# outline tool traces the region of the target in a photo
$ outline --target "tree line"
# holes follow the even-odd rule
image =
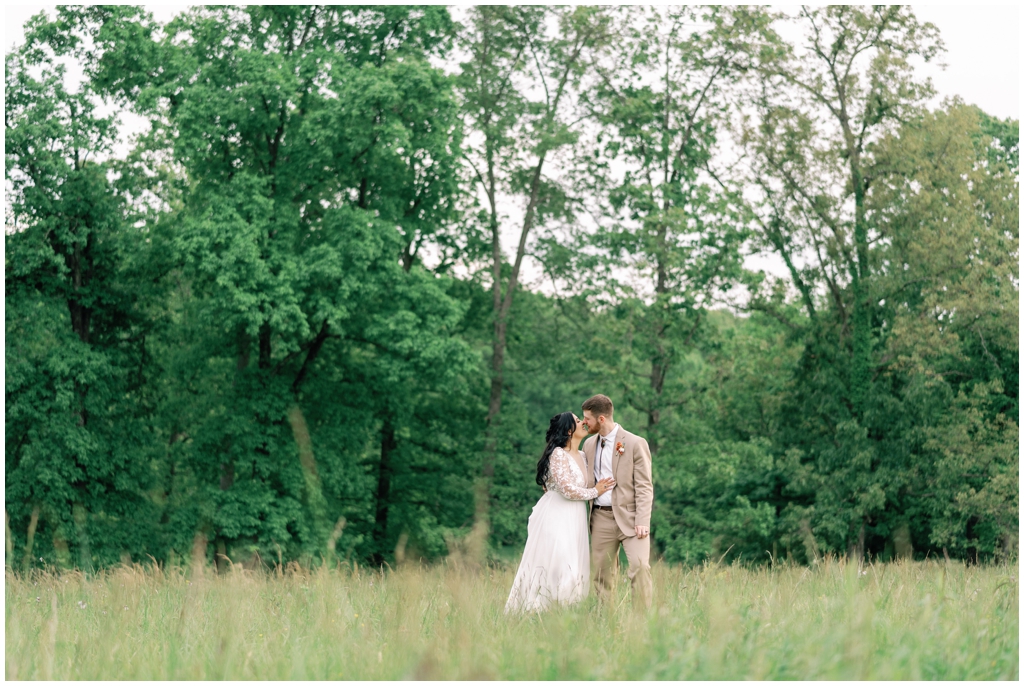
[[[830,553],[875,559],[935,555],[982,561],[1016,557],[1018,541],[1018,127],[953,98],[935,106],[931,85],[914,67],[942,55],[941,37],[906,6],[808,8],[787,13],[747,7],[480,7],[314,6],[193,7],[163,25],[138,6],[63,7],[28,21],[25,42],[6,55],[5,410],[7,565],[100,567],[123,560],[300,562],[434,560],[462,546],[499,558],[521,547],[538,490],[531,479],[549,417],[600,391],[614,398],[618,422],[650,440],[655,480],[654,547],[667,562],[813,560]],[[141,117],[147,128],[128,140],[118,132],[123,116]],[[526,262],[539,265],[538,282],[523,284]]]

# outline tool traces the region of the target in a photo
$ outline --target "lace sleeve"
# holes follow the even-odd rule
[[[556,448],[551,455],[549,466],[550,474],[556,490],[569,500],[594,500],[598,495],[597,488],[585,488],[578,485],[569,462],[572,458],[562,448]]]

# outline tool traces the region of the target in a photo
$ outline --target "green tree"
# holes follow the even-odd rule
[[[916,515],[907,519],[917,546],[952,548],[960,556],[1007,554],[1016,547],[1018,510],[1019,334],[1016,314],[1019,297],[1019,216],[1015,121],[996,128],[984,113],[955,101],[879,142],[874,155],[894,171],[873,187],[868,210],[876,216],[881,242],[875,250],[878,275],[871,291],[879,295],[882,353],[875,373],[902,402],[901,414],[912,416],[921,435],[914,438],[919,457],[903,466],[908,486],[900,505]]]
[[[468,130],[480,134],[479,146],[467,146],[466,157],[487,203],[480,216],[486,224],[491,246],[492,324],[490,390],[487,416],[488,431],[482,473],[477,486],[479,536],[485,536],[490,500],[489,489],[500,439],[509,318],[531,232],[545,217],[564,213],[564,194],[548,170],[556,153],[576,141],[578,121],[572,121],[574,90],[584,69],[584,53],[606,36],[606,22],[601,11],[595,8],[472,7],[462,43],[470,56],[462,64],[458,79]],[[502,193],[526,204],[515,255],[509,274],[501,247],[502,221],[498,205]],[[538,86],[539,95],[531,97],[530,87]]]
[[[117,133],[115,118],[97,115],[94,93],[86,85],[74,92],[65,86],[66,72],[46,49],[30,45],[6,57],[5,159],[9,201],[5,245],[6,363],[6,500],[12,528],[25,546],[24,562],[47,558],[67,564],[72,562],[90,568],[94,557],[101,563],[115,562],[123,551],[141,555],[154,527],[154,509],[144,493],[151,480],[147,450],[147,418],[152,411],[142,390],[149,378],[145,341],[149,323],[143,317],[144,303],[155,291],[138,285],[133,256],[145,251],[144,234],[133,227],[133,214],[125,196],[111,182],[114,170],[108,159]],[[34,538],[45,531],[53,541],[36,546]]]
[[[783,258],[811,319],[815,319],[817,287],[825,285],[849,338],[849,375],[843,375],[852,415],[862,417],[869,392],[876,325],[867,284],[874,272],[869,249],[874,238],[866,204],[869,188],[887,170],[880,168],[867,148],[893,128],[918,116],[925,100],[933,93],[930,83],[916,79],[911,62],[914,58],[934,59],[943,49],[934,25],[918,22],[911,9],[901,6],[870,7],[834,6],[803,9],[789,22],[804,32],[800,47],[779,41],[761,51],[753,100],[757,115],[745,132],[745,142],[753,154],[748,181],[762,192],[761,230],[763,245]],[[807,267],[799,268],[798,259],[807,259]]]
[[[656,456],[661,443],[662,412],[678,403],[682,389],[674,386],[673,367],[692,349],[711,304],[736,282],[747,220],[741,194],[720,188],[709,166],[718,144],[717,130],[729,118],[728,88],[748,67],[749,55],[767,19],[758,11],[690,8],[622,8],[618,14],[618,39],[600,47],[591,66],[595,83],[582,96],[598,124],[593,156],[587,156],[589,202],[599,206],[599,228],[574,239],[573,254],[582,243],[596,249],[596,259],[569,260],[574,274],[580,267],[599,293],[628,310],[632,335],[627,338],[630,349],[621,353],[637,362],[622,370],[626,375],[646,379],[641,385],[630,379],[624,400],[645,414],[647,437]],[[695,22],[708,25],[702,32],[691,31]]]
[[[213,537],[218,555],[286,549],[290,556],[324,549],[334,518],[346,511],[366,555],[381,556],[388,527],[395,439],[409,375],[427,384],[456,376],[471,360],[464,345],[450,334],[461,308],[444,294],[446,286],[417,265],[418,250],[454,218],[459,136],[457,110],[449,82],[427,59],[450,41],[452,25],[443,8],[254,7],[189,9],[157,33],[148,29],[143,15],[100,9],[64,10],[58,20],[85,36],[72,48],[87,61],[96,81],[152,121],[186,184],[179,211],[161,218],[157,228],[179,260],[170,278],[181,280],[177,315],[197,332],[168,374],[176,380],[174,392],[199,395],[183,415],[168,414],[164,434],[185,439],[178,479],[184,491],[175,529]],[[352,371],[357,366],[358,389],[324,417],[308,404],[347,379],[330,379],[332,367]],[[126,50],[147,58],[126,81],[115,73]],[[323,493],[335,470],[363,471],[340,492]],[[354,426],[348,437],[318,430],[325,420],[344,421],[349,409]],[[377,454],[369,465],[363,454]]]
[[[655,543],[666,561],[817,559],[824,553],[893,557],[943,554],[975,561],[1014,558],[1019,510],[1019,127],[955,100],[929,111],[930,88],[911,65],[942,50],[936,31],[903,7],[811,7],[787,16],[750,8],[471,8],[462,27],[440,7],[197,7],[162,26],[138,6],[63,6],[26,24],[26,44],[7,55],[5,280],[8,563],[94,566],[134,560],[333,564],[345,557],[380,565],[460,551],[516,555],[540,490],[532,479],[549,418],[600,390],[615,398],[620,423],[647,434],[656,453]],[[741,269],[748,250],[772,252],[786,269],[783,279]],[[118,115],[126,110],[147,120],[148,130],[130,139],[118,135]],[[544,288],[521,284],[526,256],[543,262]],[[85,76],[78,87],[58,65],[77,61]],[[500,243],[512,227],[518,241],[512,255]]]
[[[791,532],[806,529],[808,516],[816,521],[815,531],[833,546],[863,551],[867,526],[886,508],[886,492],[901,469],[896,461],[883,458],[883,433],[875,421],[885,412],[872,392],[876,374],[880,319],[872,286],[877,274],[878,214],[869,213],[869,191],[888,171],[871,149],[883,135],[920,115],[932,88],[915,77],[911,59],[936,57],[942,47],[933,25],[920,23],[906,7],[829,7],[800,10],[788,23],[803,32],[800,46],[777,41],[774,48],[760,52],[751,100],[755,114],[743,131],[743,142],[751,153],[748,182],[760,192],[759,244],[782,258],[808,317],[808,345],[803,366],[805,400],[793,439],[794,446],[803,443],[796,436],[831,436],[833,447],[823,442],[813,450],[821,478],[835,489],[827,499],[810,484],[793,493],[787,516]],[[756,286],[752,306],[776,313],[765,289],[767,281]],[[820,502],[831,502],[822,512]]]

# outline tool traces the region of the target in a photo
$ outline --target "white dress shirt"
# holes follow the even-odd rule
[[[612,430],[605,436],[598,436],[595,448],[595,483],[605,478],[609,478],[613,476],[612,467],[612,463],[615,440],[619,426],[616,422]],[[604,506],[612,506],[610,489],[595,499],[594,504]],[[603,452],[601,446],[602,438],[605,442],[605,446]]]

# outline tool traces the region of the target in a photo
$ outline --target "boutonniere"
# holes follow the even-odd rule
[[[615,450],[620,456],[624,454],[625,451],[623,443],[621,441],[617,442],[615,446]]]

